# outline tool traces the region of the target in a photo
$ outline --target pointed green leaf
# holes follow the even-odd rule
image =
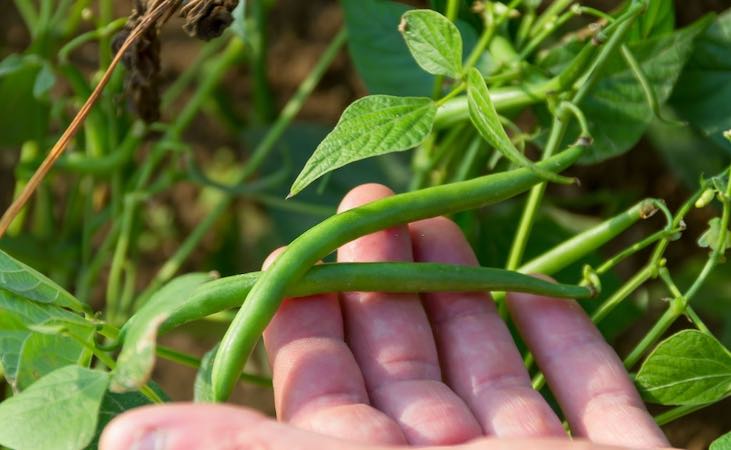
[[[714,440],[710,445],[709,450],[731,450],[731,431]]]
[[[426,71],[435,75],[444,75],[455,79],[459,77],[462,70],[462,39],[456,26],[447,18],[435,11],[421,9],[423,10],[411,10],[403,14],[399,28],[412,55],[418,64]]]
[[[109,381],[108,373],[75,366],[67,366],[48,374],[22,393],[5,400],[0,406],[0,445],[18,449],[73,450],[83,448],[87,445],[94,435],[100,405]]]
[[[3,366],[5,378],[15,391],[22,390],[47,373],[60,367],[73,363],[77,363],[84,354],[83,346],[73,338],[63,335],[43,336],[33,332],[49,326],[61,325],[80,339],[89,339],[94,332],[94,324],[71,312],[52,305],[39,303],[22,298],[15,294],[0,289],[0,362]]]
[[[412,58],[408,47],[398,29],[399,20],[405,12],[409,10],[409,6],[397,1],[379,0],[341,0],[348,37],[348,52],[358,73],[370,94],[386,94],[404,96],[431,96],[434,83],[434,76],[424,71]],[[457,20],[456,24],[463,41],[463,50],[471,50],[477,41],[477,34],[471,24]]]
[[[731,394],[731,353],[714,337],[696,330],[685,330],[674,335],[659,344],[642,365],[636,377],[636,382],[644,398],[648,401],[665,405],[694,405],[715,402]]]
[[[490,145],[515,164],[529,168],[544,179],[561,183],[572,182],[573,180],[545,170],[541,170],[518,150],[511,141],[504,129],[493,103],[490,98],[490,94],[483,77],[477,69],[473,68],[468,71],[466,76],[468,95],[468,108],[471,121],[480,134]]]
[[[84,311],[87,307],[50,279],[28,266],[16,260],[0,249],[0,288],[18,295],[29,300],[41,303],[51,304],[77,311]]]
[[[436,111],[436,105],[431,99],[420,97],[400,97],[379,95],[365,97],[356,101],[346,109],[336,127],[322,142],[316,149],[291,187],[290,196],[296,194],[322,175],[352,162],[375,156],[409,149],[421,143],[431,131]]]
[[[731,66],[731,9],[728,9],[716,19],[714,23],[696,40],[691,57],[683,71],[671,98],[671,103],[679,115],[705,134],[710,137],[728,154],[731,150],[731,145],[721,137],[723,132],[731,127]],[[708,150],[704,148],[702,154]]]
[[[128,323],[124,328],[124,344],[117,361],[117,365],[113,373],[110,389],[114,392],[124,392],[136,390],[142,387],[148,380],[154,367],[155,361],[157,333],[159,326],[186,300],[196,287],[215,278],[215,274],[207,273],[192,273],[177,277],[164,286],[150,298],[145,315],[135,315],[135,320]]]

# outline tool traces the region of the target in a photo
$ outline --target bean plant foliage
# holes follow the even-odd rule
[[[434,1],[425,10],[386,0],[340,0],[345,24],[274,120],[263,60],[269,2],[141,0],[129,17],[114,18],[110,0],[103,0],[90,28],[84,1],[68,1],[52,12],[49,1],[14,3],[31,37],[31,47],[0,60],[0,149],[19,149],[15,174],[17,208],[9,208],[0,226],[0,370],[7,386],[0,408],[0,446],[20,449],[95,448],[103,427],[120,412],[170,399],[152,378],[158,357],[198,369],[193,395],[198,402],[225,402],[238,382],[271,387],[267,372],[245,373],[244,366],[283,297],[349,290],[410,292],[487,291],[501,305],[506,291],[522,291],[580,300],[601,330],[625,328],[643,317],[651,324],[623,360],[646,402],[664,406],[655,419],[663,425],[731,396],[731,304],[729,288],[711,289],[723,275],[726,250],[731,246],[731,130],[731,11],[709,14],[680,29],[670,0],[627,0],[604,12],[577,2]],[[556,192],[580,191],[576,177],[560,174],[574,165],[600,165],[633,149],[645,135],[665,158],[680,158],[678,142],[663,141],[657,129],[669,129],[694,145],[692,160],[715,161],[712,172],[695,170],[700,164],[674,165],[678,179],[692,182],[686,201],[668,205],[661,199],[630,198],[599,218],[574,214]],[[419,263],[317,263],[346,242],[378,230],[438,215],[452,215],[475,245],[482,267]],[[276,243],[291,243],[267,271],[257,272],[200,263],[199,272],[181,273],[206,236],[230,232],[216,226],[243,202],[257,207],[243,210],[277,222],[264,247],[253,252],[252,265]],[[351,103],[331,130],[294,120],[335,57],[345,47],[369,94]],[[138,274],[137,265],[170,228],[150,204],[156,196],[173,190],[181,182],[198,188],[197,206],[206,213],[151,276]],[[214,115],[235,130],[254,130],[254,146],[243,164],[198,162],[184,136],[199,114]],[[164,92],[160,91],[161,29],[171,14],[183,14],[187,33],[206,41],[197,60]],[[158,344],[158,337],[191,322],[210,325],[223,321],[228,329],[203,358]],[[252,66],[255,126],[233,113],[218,91],[221,80],[241,63]],[[334,202],[361,179],[388,183],[403,193],[336,215]],[[101,83],[74,64],[73,52],[92,41],[99,43],[99,70],[107,72]],[[503,255],[496,257],[480,248],[481,229],[500,226],[500,211],[515,210],[497,241],[505,243]],[[704,211],[708,226],[694,237],[686,231],[686,218],[696,211]],[[665,251],[681,243],[694,248],[689,264],[676,264]],[[62,137],[55,130],[72,122],[69,111],[90,99]],[[721,312],[721,328],[703,323],[709,311]],[[731,448],[728,433],[710,445],[714,450]],[[539,272],[559,278],[555,284],[525,274]],[[543,245],[545,229],[557,229],[551,245]],[[51,157],[41,164],[45,147],[58,140]],[[640,297],[661,315],[643,314]],[[62,216],[52,205],[60,197],[65,205]],[[536,388],[543,388],[539,370],[533,367]],[[634,274],[615,269],[629,261]],[[685,324],[683,331],[668,333],[675,323]]]

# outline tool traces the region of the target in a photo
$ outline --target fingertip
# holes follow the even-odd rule
[[[104,430],[101,436],[99,448],[103,450],[119,450],[157,448],[172,450],[188,448],[230,448],[225,445],[242,439],[252,431],[260,430],[262,425],[269,420],[265,416],[255,411],[224,405],[166,404],[146,406],[128,411],[112,420]]]
[[[441,216],[410,223],[409,230],[412,238],[415,260],[426,262],[436,262],[469,265],[479,265],[478,261],[472,249],[458,225],[446,217]]]
[[[376,183],[369,183],[367,184],[359,185],[348,192],[342,200],[338,208],[338,212],[342,212],[382,198],[394,195],[394,192],[388,187],[384,185]]]
[[[265,260],[262,265],[262,270],[267,270],[276,260],[286,249],[286,246],[283,246],[276,249],[269,254]]]

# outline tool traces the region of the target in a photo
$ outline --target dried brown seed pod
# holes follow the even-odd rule
[[[181,14],[185,19],[185,23],[184,28],[189,35],[205,40],[209,40],[221,35],[226,28],[233,22],[233,12],[240,0],[190,0],[181,7]]]

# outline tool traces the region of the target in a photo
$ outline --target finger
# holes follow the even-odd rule
[[[224,450],[266,449],[275,450],[308,449],[317,450],[396,450],[404,447],[384,446],[367,446],[309,432],[276,422],[254,411],[232,406],[218,405],[171,404],[138,408],[118,416],[105,429],[100,440],[100,450],[154,449],[159,450],[186,450],[191,449]],[[520,450],[524,449],[539,450],[621,450],[616,447],[592,445],[586,442],[568,442],[564,440],[542,440],[480,439],[455,447],[430,447],[423,450]]]
[[[396,420],[400,425],[409,443],[417,445],[448,444],[466,441],[479,435],[481,430],[464,402],[442,382],[437,353],[430,326],[418,295],[350,292],[342,295],[348,341],[363,373],[372,404]],[[338,253],[338,260],[347,262],[412,261],[410,236],[406,227],[402,226],[378,232],[358,239],[342,247]],[[339,206],[341,211],[391,195],[391,191],[382,185],[364,185],[351,191]]]
[[[514,293],[508,296],[508,306],[512,317],[546,377],[548,383],[566,416],[574,434],[601,443],[649,448],[669,445],[666,439],[647,411],[620,360],[582,309],[577,303],[534,295]]]
[[[159,450],[177,450],[200,449],[214,450],[257,449],[287,450],[294,448],[307,448],[327,450],[339,450],[345,448],[342,441],[280,424],[257,412],[237,407],[223,405],[185,404],[152,406],[135,409],[116,418],[105,429],[100,440],[100,449],[107,450],[152,449]],[[351,450],[365,448],[355,442],[346,447]]]
[[[397,423],[381,412],[370,406],[362,375],[349,348],[345,345],[341,310],[335,294],[285,300],[263,334],[273,373],[273,382],[276,411],[279,419],[305,429],[362,443],[405,443],[405,439]],[[276,251],[264,263],[265,268],[277,257]]]
[[[489,295],[482,293],[433,293],[423,296],[426,309],[433,328],[446,381],[467,403],[477,418],[486,434],[501,437],[566,436],[559,420],[538,392],[532,388],[529,375],[507,327],[501,319]],[[446,218],[434,218],[410,224],[415,258],[419,261],[471,265],[478,265],[477,260],[458,226]]]

